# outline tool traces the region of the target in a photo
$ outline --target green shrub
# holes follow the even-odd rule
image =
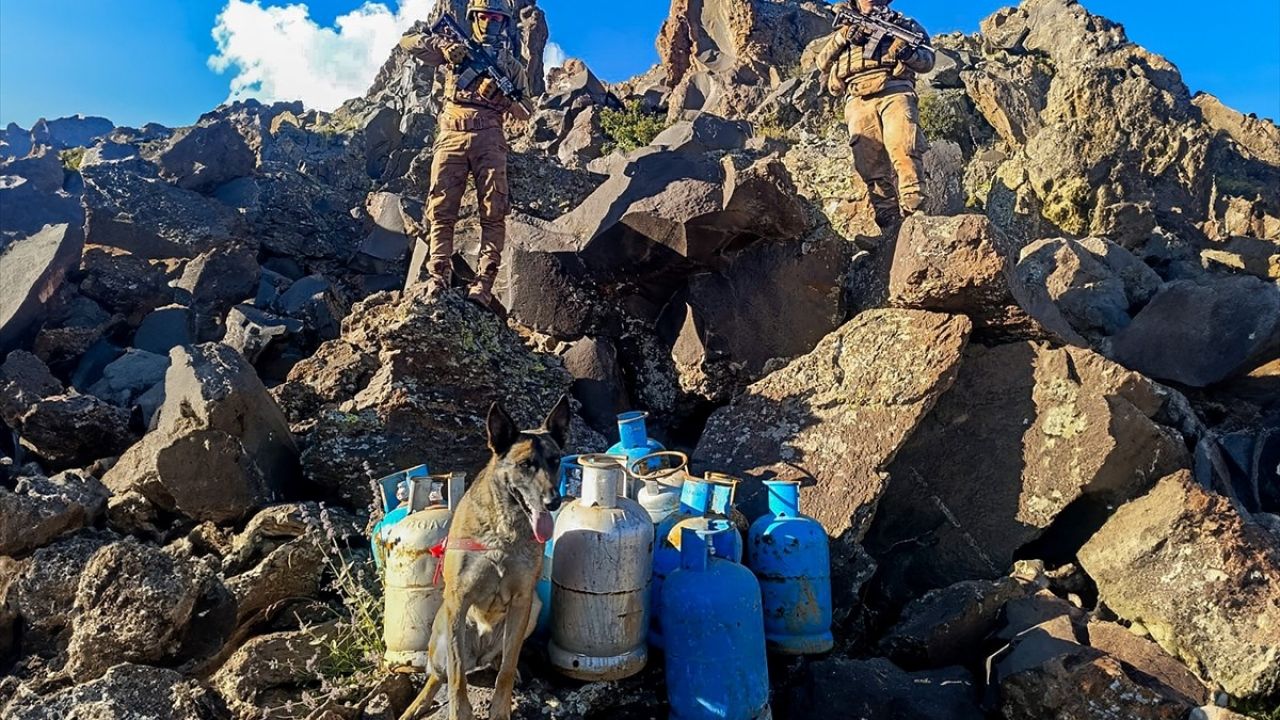
[[[78,172],[81,166],[86,150],[85,148],[73,148],[60,151],[59,157],[65,170],[72,172]]]
[[[775,116],[754,124],[753,131],[753,135],[760,138],[787,141],[792,141],[795,139],[791,129],[782,124]]]
[[[648,145],[666,126],[666,116],[645,111],[638,100],[633,100],[626,103],[623,109],[605,109],[600,113],[601,125],[606,141],[603,149],[606,154],[615,150],[626,152]]]

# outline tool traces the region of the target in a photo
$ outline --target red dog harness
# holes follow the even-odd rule
[[[442,578],[444,565],[443,558],[447,550],[459,550],[469,552],[487,552],[490,548],[470,538],[455,539],[447,536],[441,541],[427,551],[437,560],[437,565],[433,576],[432,585],[439,585]]]

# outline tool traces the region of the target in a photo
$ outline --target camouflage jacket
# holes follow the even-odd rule
[[[914,90],[917,73],[927,73],[933,69],[936,59],[934,51],[919,47],[899,64],[886,57],[894,38],[888,35],[872,36],[865,46],[852,45],[851,38],[854,28],[842,27],[833,34],[819,54],[818,66],[826,76],[828,90],[834,95],[843,95],[846,91],[853,97],[866,97],[894,90]],[[920,24],[908,17],[907,28],[925,35],[927,45],[930,39]]]
[[[472,82],[466,87],[459,87],[460,69],[445,60],[444,49],[451,41],[435,35],[424,33],[408,33],[401,40],[399,44],[417,60],[425,64],[442,67],[445,72],[445,97],[447,104],[494,111],[501,115],[512,108],[513,102],[494,88],[487,94],[481,91],[482,80],[478,79]],[[527,75],[524,66],[509,49],[504,48],[496,57],[497,65],[523,95],[528,93]]]

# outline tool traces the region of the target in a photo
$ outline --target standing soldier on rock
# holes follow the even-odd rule
[[[468,177],[474,178],[479,203],[480,245],[476,279],[467,292],[467,298],[484,306],[492,307],[492,292],[505,242],[505,219],[510,209],[504,118],[508,113],[520,120],[528,119],[528,110],[522,101],[528,87],[525,71],[512,49],[512,12],[507,0],[468,0],[467,17],[473,39],[481,44],[516,90],[515,97],[508,97],[490,77],[471,71],[474,61],[467,45],[444,36],[410,31],[399,43],[418,60],[429,65],[443,65],[446,71],[443,109],[435,142],[427,210],[429,225],[428,292],[438,294],[450,288],[455,230]],[[421,248],[411,264],[406,290],[419,279]]]
[[[879,225],[884,228],[898,224],[902,218],[919,211],[924,203],[923,160],[926,142],[920,130],[918,100],[915,89],[916,74],[932,71],[936,55],[928,46],[928,35],[916,21],[892,12],[895,25],[924,37],[920,44],[910,44],[902,39],[856,22],[839,27],[821,51],[817,64],[825,76],[829,92],[836,97],[848,95],[845,115],[851,139],[855,169],[866,183]],[[891,0],[856,0],[856,8],[863,16],[875,13],[884,18]],[[836,13],[849,8],[849,3],[835,5]]]

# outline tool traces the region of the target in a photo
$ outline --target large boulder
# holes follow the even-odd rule
[[[1152,300],[1163,284],[1159,275],[1125,249],[1106,239],[1090,238],[1078,240],[1064,238],[1042,240],[1031,243],[1021,251],[1012,280],[1014,295],[1030,314],[1045,325],[1058,331],[1063,339],[1076,344],[1097,343],[1127,327],[1139,310]]]
[[[68,471],[49,478],[34,476],[19,477],[12,491],[0,484],[0,555],[21,555],[46,545],[58,537],[92,524],[105,510],[108,493],[101,483],[91,476],[77,471]]]
[[[46,304],[69,272],[76,267],[82,251],[84,235],[78,224],[61,224],[47,226],[31,235],[0,248],[0,349],[15,348],[27,332],[32,330],[46,318]]]
[[[23,159],[9,160],[0,157],[0,206],[4,206],[4,213],[0,217],[0,252],[12,241],[36,234],[48,226],[67,225],[83,227],[84,216],[78,190],[68,174],[58,153],[43,145]]]
[[[822,714],[835,718],[908,718],[914,720],[979,720],[985,716],[978,706],[976,683],[966,670],[956,667],[909,674],[883,658],[861,660],[830,658],[807,664],[789,699],[795,716],[807,716],[820,707]]]
[[[118,249],[142,259],[193,258],[205,252],[242,241],[247,235],[239,213],[222,203],[176,186],[159,177],[154,166],[136,157],[84,166],[86,220],[85,229],[86,242]]]
[[[170,363],[167,351],[164,355],[131,348],[104,368],[102,378],[89,388],[88,392],[101,399],[120,407],[129,408],[146,393],[162,383]]]
[[[986,210],[999,225],[1033,230],[1032,238],[1056,235],[1107,236],[1126,246],[1147,241],[1155,225],[1192,239],[1221,204],[1260,196],[1273,207],[1279,198],[1277,170],[1206,121],[1202,109],[1195,106],[1176,66],[1130,42],[1121,25],[1094,15],[1074,0],[1029,0],[1014,8],[1003,9],[981,23],[984,61],[961,73],[978,109],[1001,134],[1009,151],[984,195]],[[1135,209],[1144,219],[1132,224]]]
[[[1223,243],[1201,251],[1201,257],[1206,267],[1227,269],[1247,273],[1266,280],[1280,280],[1280,240],[1269,240],[1247,237],[1234,237]]]
[[[24,652],[45,657],[54,657],[65,649],[69,638],[77,587],[81,573],[98,550],[118,539],[114,534],[105,532],[83,531],[57,540],[33,553],[28,559],[12,590],[12,601],[23,626],[22,644]]]
[[[103,478],[105,484],[117,493],[138,492],[159,508],[202,521],[224,522],[239,519],[287,489],[298,476],[297,450],[284,417],[248,362],[230,346],[214,344],[173,348],[164,385],[164,403],[159,410],[154,429],[126,453]]]
[[[403,468],[425,463],[433,469],[475,472],[490,456],[484,432],[484,418],[491,403],[500,401],[522,427],[536,427],[561,395],[569,390],[571,378],[554,358],[533,353],[496,317],[450,292],[435,300],[416,290],[398,302],[392,294],[377,294],[356,305],[345,321],[342,338],[323,344],[316,355],[296,365],[285,384],[274,391],[297,429],[309,432],[302,461],[308,476],[347,501],[363,507],[373,501],[369,482]]]
[[[1230,501],[1198,487],[1186,471],[1162,479],[1150,493],[1123,506],[1079,552],[1080,563],[1097,584],[1101,601],[1125,620],[1142,623],[1161,646],[1235,697],[1269,696],[1280,689],[1280,548],[1266,530],[1239,514]]]
[[[582,404],[582,416],[586,422],[599,432],[606,432],[612,428],[618,414],[628,409],[630,401],[615,345],[606,338],[585,338],[572,344],[562,357],[566,369],[573,378],[572,387],[573,396]]]
[[[1005,678],[1000,686],[1002,717],[1011,720],[1077,719],[1102,720],[1183,720],[1192,706],[1180,698],[1162,692],[1163,688],[1144,686],[1142,677],[1126,667],[1118,660],[1103,653],[1082,646],[1070,651],[1064,649]]]
[[[970,664],[977,659],[985,641],[994,631],[1006,603],[1031,593],[1028,583],[1007,576],[995,581],[967,581],[930,592],[905,606],[899,620],[880,641],[880,647],[891,660],[908,670]]]
[[[335,641],[337,630],[333,622],[309,629],[271,633],[253,638],[237,649],[210,681],[235,709],[250,715],[260,712],[261,697],[272,689],[308,684],[317,680],[315,667],[328,658],[328,645]]]
[[[291,599],[315,597],[319,589],[321,577],[326,568],[326,557],[315,533],[290,541],[272,550],[258,565],[247,571],[226,580],[226,588],[236,600],[238,621],[243,622],[259,612],[279,602]]]
[[[55,469],[86,466],[100,459],[117,456],[128,448],[136,438],[129,426],[129,412],[91,395],[84,395],[72,391],[66,394],[51,396],[34,403],[21,414],[12,425],[23,446]]]
[[[760,243],[734,254],[719,270],[690,277],[686,288],[669,303],[658,322],[672,351],[683,391],[718,403],[727,401],[774,366],[810,351],[820,340],[840,326],[846,317],[843,283],[849,265],[845,241],[831,234],[824,234],[813,243]]]
[[[731,117],[747,115],[761,101],[790,68],[797,66],[807,45],[815,39],[830,32],[831,17],[819,3],[780,2],[775,0],[752,0],[745,2],[733,0],[675,0],[659,34],[658,49],[668,88],[672,88],[670,103],[672,118],[703,111]]]
[[[975,331],[1004,336],[1035,336],[1039,333],[1035,322],[1020,309],[1010,289],[1010,260],[1018,252],[1013,242],[983,215],[966,214],[950,217],[915,215],[905,220],[898,234],[889,281],[889,302],[897,307],[967,314],[975,323]]]
[[[706,264],[717,254],[742,242],[762,239],[789,240],[804,236],[810,224],[787,169],[777,159],[750,160],[726,156],[718,160],[713,156],[652,149],[639,154],[591,194],[579,207],[557,220],[556,228],[574,237],[577,251],[590,272],[600,277],[617,279],[647,272],[661,272],[680,259]]]
[[[41,118],[31,127],[30,136],[33,143],[59,149],[88,147],[115,129],[114,124],[107,118],[78,114],[49,120]]]
[[[256,154],[229,119],[216,119],[177,131],[155,152],[154,159],[161,175],[181,188],[206,193],[224,183],[253,173],[257,163]]]
[[[188,679],[175,670],[129,663],[123,663],[108,670],[102,677],[42,696],[22,688],[12,700],[0,709],[10,720],[62,720],[66,718],[97,718],[117,720],[219,720],[228,716],[226,705],[218,695],[196,680]]]
[[[764,513],[765,495],[761,481],[770,478],[806,480],[805,512],[820,521],[837,543],[833,547],[837,575],[867,529],[885,487],[884,470],[954,380],[972,325],[965,317],[907,310],[867,311],[823,339],[813,351],[750,386],[745,393],[711,415],[693,457],[697,468],[726,472],[744,480],[738,491],[739,505],[750,518]]]
[[[258,289],[260,270],[255,249],[245,244],[231,244],[202,253],[185,265],[182,275],[171,285],[179,291],[178,297],[180,302],[192,308],[195,315],[198,337],[217,336],[215,329],[232,305],[254,297]]]
[[[0,419],[12,427],[27,410],[44,398],[64,393],[64,386],[37,356],[23,350],[15,350],[7,355],[0,367]]]
[[[1089,646],[1107,653],[1146,676],[1152,678],[1168,688],[1170,694],[1181,697],[1186,703],[1195,705],[1211,701],[1211,694],[1202,681],[1184,664],[1166,652],[1154,641],[1138,633],[1137,629],[1093,618],[1089,620],[1086,629]]]
[[[1000,577],[1008,572],[1021,549],[1043,538],[1056,557],[1067,559],[1102,521],[1108,508],[1138,495],[1166,473],[1190,466],[1191,460],[1180,434],[1157,422],[1172,392],[1092,352],[1078,348],[1052,349],[1025,342],[986,348],[970,345],[954,385],[890,464],[888,487],[866,544],[881,564],[882,592],[900,601],[962,580]]]
[[[86,682],[99,677],[111,667],[122,662],[148,663],[174,659],[182,649],[189,626],[196,618],[197,606],[217,580],[208,567],[189,558],[180,558],[132,540],[125,540],[102,548],[89,560],[80,577],[76,595],[66,670],[78,682]]]
[[[1109,354],[1122,364],[1152,377],[1195,387],[1206,387],[1245,373],[1280,354],[1280,291],[1275,284],[1246,276],[1229,276],[1196,281],[1173,282],[1163,287],[1123,330],[1111,338]]]

